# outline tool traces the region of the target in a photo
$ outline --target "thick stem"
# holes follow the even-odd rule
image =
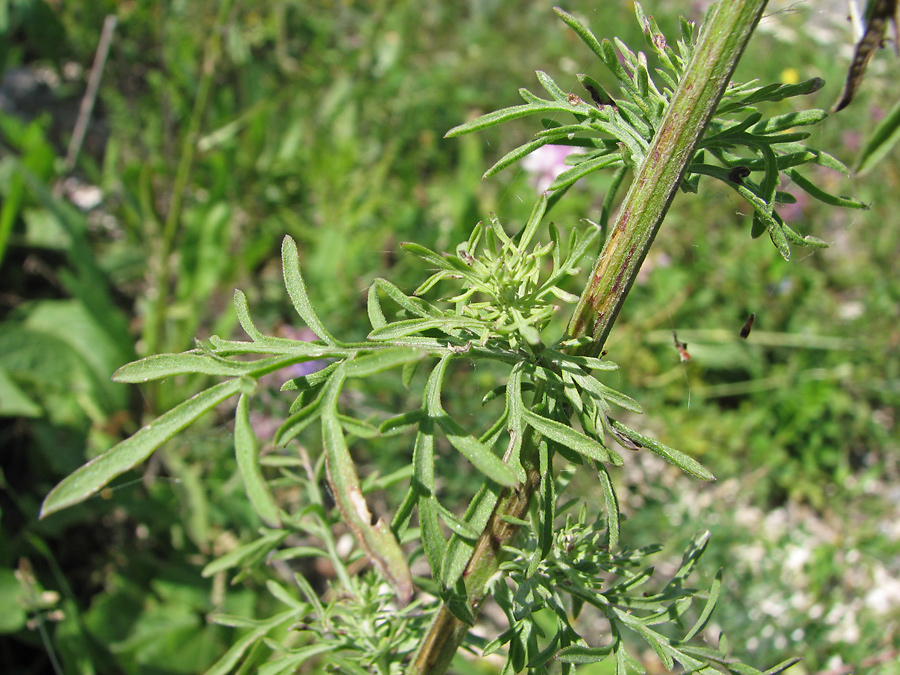
[[[587,351],[598,353],[607,337],[692,158],[694,151],[708,124],[768,0],[720,0],[702,29],[699,42],[653,143],[623,203],[614,227],[581,298],[568,328],[572,336],[590,336],[593,341]],[[464,574],[468,603],[474,615],[486,596],[490,580],[499,569],[502,545],[515,536],[517,530],[503,519],[505,515],[521,518],[540,482],[534,451],[538,439],[532,437],[523,452],[523,465],[528,476],[527,482],[517,488],[502,490],[487,526],[481,536]],[[455,653],[467,634],[469,627],[449,612],[446,606],[441,609],[422,643],[408,673],[438,675],[446,671]]]
[[[574,337],[589,336],[593,342],[583,351],[593,354],[600,352],[681,182],[696,148],[728,84],[740,57],[768,0],[721,0],[715,7],[709,20],[702,28],[698,45],[668,109],[662,124],[622,204],[612,231],[598,260],[569,325],[569,333]]]

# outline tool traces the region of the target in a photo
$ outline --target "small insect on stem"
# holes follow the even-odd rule
[[[673,330],[673,338],[674,344],[679,353],[680,357],[682,363],[689,361],[691,357],[687,350],[687,344],[679,341],[677,337],[677,333]]]
[[[749,176],[751,172],[749,168],[745,166],[738,166],[731,169],[727,174],[728,180],[735,184],[742,185],[743,183],[743,179]]]
[[[746,339],[749,335],[752,329],[755,319],[755,313],[750,313],[749,317],[743,326],[740,331],[740,338]]]

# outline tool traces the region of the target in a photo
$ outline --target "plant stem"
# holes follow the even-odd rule
[[[665,118],[622,204],[615,223],[569,324],[569,333],[574,337],[589,336],[593,342],[582,351],[595,355],[600,352],[693,157],[694,151],[708,124],[766,4],[766,0],[722,0],[714,7],[707,23],[702,27],[699,43],[667,111]]]
[[[676,91],[659,131],[624,200],[614,226],[569,325],[569,334],[575,337],[589,336],[593,339],[586,352],[599,353],[619,312],[687,169],[697,144],[702,136],[766,5],[767,0],[722,0],[715,6],[702,30],[694,55]],[[530,433],[522,449],[522,460],[528,478],[524,484],[501,492],[487,525],[481,535],[464,574],[467,600],[474,616],[487,595],[491,580],[499,570],[502,546],[516,535],[518,529],[505,521],[504,516],[522,517],[527,511],[530,500],[540,483],[535,450],[539,438]],[[410,674],[440,675],[445,672],[470,627],[453,615],[445,604],[438,613],[408,670]]]

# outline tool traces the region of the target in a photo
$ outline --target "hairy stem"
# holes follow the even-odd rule
[[[574,337],[589,336],[593,342],[583,351],[594,355],[599,354],[685,174],[696,147],[708,124],[766,4],[766,0],[721,0],[701,30],[700,40],[658,132],[622,204],[615,223],[569,324],[569,333]]]
[[[585,351],[595,354],[600,351],[618,314],[686,171],[695,149],[707,126],[768,0],[721,0],[715,7],[703,28],[693,57],[680,83],[658,133],[623,202],[614,226],[569,325],[571,336],[590,336],[593,342]],[[538,439],[532,433],[522,449],[522,460],[528,479],[524,485],[502,491],[463,576],[469,606],[475,615],[488,592],[489,583],[498,571],[501,560],[501,547],[515,536],[517,529],[505,520],[504,516],[522,517],[527,511],[530,500],[540,483],[535,450]],[[445,672],[470,628],[444,606],[438,613],[409,668],[408,673],[438,675]]]

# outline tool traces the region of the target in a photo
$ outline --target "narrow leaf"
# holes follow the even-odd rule
[[[300,271],[298,250],[295,242],[291,237],[285,236],[282,245],[283,272],[285,284],[295,309],[308,328],[327,344],[334,345],[340,345],[339,341],[330,334],[318,318],[307,295],[305,284]]]
[[[643,435],[629,428],[614,420],[609,420],[613,429],[622,434],[634,443],[650,450],[680,468],[687,473],[708,481],[716,480],[714,475],[698,462],[686,454],[665,445],[656,440]]]
[[[379,351],[354,358],[345,362],[344,372],[348,378],[365,378],[423,358],[426,354],[421,350],[399,347]]]
[[[252,506],[266,526],[276,529],[281,527],[280,512],[263,476],[258,460],[258,442],[250,424],[248,404],[248,397],[242,394],[239,399],[235,416],[234,438],[236,458],[240,474]]]
[[[367,311],[370,323],[373,329],[377,329],[382,327],[387,324],[378,296],[378,289],[377,285],[373,283],[369,288],[367,306]]]
[[[250,375],[257,371],[266,371],[271,372],[291,364],[310,360],[319,360],[325,350],[321,347],[297,341],[297,354],[290,354],[253,361],[231,361],[195,350],[178,354],[158,354],[124,365],[115,372],[112,379],[116,382],[125,383],[140,383],[185,374],[200,374],[224,377],[234,377],[242,375]],[[312,353],[306,358],[302,355],[306,349],[305,344]]]
[[[254,341],[266,340],[266,338],[256,327],[251,317],[246,297],[242,291],[236,289],[234,295],[234,303],[236,314],[240,324],[249,337]]]
[[[900,141],[900,99],[893,108],[878,124],[862,150],[857,165],[857,171],[862,175],[866,174],[890,152]]]
[[[445,138],[450,138],[492,127],[507,121],[535,114],[557,112],[570,112],[572,107],[567,104],[552,102],[543,103],[534,103],[510,107],[487,114],[453,128],[445,134]]]
[[[691,640],[705,628],[709,620],[716,605],[722,585],[722,570],[720,569],[717,573],[709,590],[707,600],[701,613],[694,625],[682,639],[683,643]]]
[[[557,653],[557,658],[564,663],[579,664],[584,664],[597,663],[604,660],[612,651],[612,646],[594,648],[582,645],[571,645],[561,650]]]
[[[607,525],[609,537],[609,547],[611,550],[616,548],[619,538],[620,525],[619,510],[619,505],[616,493],[609,474],[605,467],[601,464],[597,465],[598,470],[598,474],[604,495],[607,517]]]
[[[843,207],[868,210],[869,206],[857,200],[851,198],[834,196],[822,190],[805,178],[795,170],[791,169],[786,172],[799,187],[817,199],[827,204]]]
[[[41,518],[78,503],[100,490],[111,480],[145,460],[153,451],[180,431],[192,423],[204,413],[241,390],[246,385],[239,379],[234,379],[216,385],[198,394],[175,407],[106,452],[90,461],[65,478],[46,496],[41,509]]]
[[[467,434],[463,428],[445,412],[435,420],[444,432],[449,442],[477,468],[489,478],[503,486],[512,487],[518,483],[515,473],[498,457],[490,449],[473,436]]]
[[[448,317],[444,318],[427,319],[421,318],[397,321],[372,331],[367,337],[372,340],[386,341],[434,329],[439,329],[446,333],[463,329],[479,332],[484,329],[484,324],[474,319]]]
[[[603,445],[597,441],[557,421],[540,416],[526,409],[522,411],[525,421],[537,431],[552,441],[569,448],[586,457],[593,460],[618,464]]]
[[[392,532],[385,522],[380,519],[374,524],[360,486],[354,462],[350,455],[336,410],[337,400],[343,380],[343,373],[338,373],[326,386],[322,418],[322,435],[326,461],[327,476],[335,499],[346,523],[378,569],[394,588],[399,601],[403,604],[409,603],[414,589],[411,574],[404,554]]]

